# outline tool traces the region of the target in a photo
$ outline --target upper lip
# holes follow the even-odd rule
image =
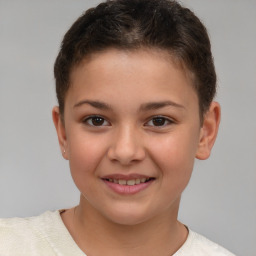
[[[150,178],[154,178],[151,176],[139,174],[131,174],[127,175],[121,174],[109,174],[111,175],[107,175],[100,178],[105,179],[113,179],[120,180],[118,179],[126,180],[141,179],[146,178],[146,179]]]

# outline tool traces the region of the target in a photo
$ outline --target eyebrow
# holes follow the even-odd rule
[[[146,111],[151,110],[155,110],[165,107],[170,106],[180,108],[186,109],[185,108],[184,106],[179,104],[172,101],[163,101],[161,102],[154,102],[146,103],[141,105],[140,110]]]
[[[97,101],[87,100],[83,100],[81,101],[80,101],[74,105],[74,109],[76,107],[78,107],[85,104],[91,105],[92,107],[97,108],[103,110],[112,110],[112,108],[107,104],[103,102]]]
[[[178,107],[176,108],[181,108],[185,109],[185,107],[184,106],[179,104],[172,101],[162,101],[160,102],[152,102],[146,103],[141,105],[140,110],[140,111],[144,111],[155,110],[169,106]],[[109,105],[103,102],[97,101],[87,100],[83,100],[81,101],[80,101],[74,105],[74,108],[81,106],[85,104],[91,105],[92,107],[103,110],[112,110],[112,107]]]

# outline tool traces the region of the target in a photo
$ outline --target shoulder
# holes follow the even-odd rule
[[[27,218],[18,218],[0,219],[0,242],[1,240],[0,249],[0,255],[27,255],[32,255],[29,253],[33,252],[33,255],[40,255],[36,252],[44,253],[48,255],[51,248],[44,233],[40,231],[44,229],[40,228],[43,226],[49,226],[56,218],[57,212],[47,212],[39,216]]]
[[[187,240],[181,248],[173,255],[176,256],[188,256],[186,255],[193,256],[236,256],[221,246],[211,241],[205,237],[191,230],[189,230],[189,234]]]

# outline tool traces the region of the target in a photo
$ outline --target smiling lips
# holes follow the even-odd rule
[[[130,194],[134,194],[139,192],[150,186],[155,179],[156,178],[150,177],[143,177],[136,175],[129,176],[129,177],[121,175],[113,175],[115,176],[101,178],[104,182],[110,189],[119,194],[125,194],[129,195]]]
[[[147,182],[152,179],[154,178],[143,178],[131,179],[127,180],[123,179],[113,179],[109,178],[111,179],[106,179],[106,181],[121,185],[126,185],[131,186],[136,185]]]

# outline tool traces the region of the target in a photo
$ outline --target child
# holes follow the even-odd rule
[[[63,157],[69,161],[72,177],[81,194],[79,205],[71,209],[45,213],[36,218],[0,220],[0,255],[86,255],[91,256],[106,255],[135,255],[216,256],[233,255],[225,249],[194,232],[177,220],[179,206],[181,195],[188,183],[191,175],[195,158],[208,159],[217,134],[220,117],[220,105],[213,101],[216,88],[216,77],[211,52],[209,39],[205,28],[196,16],[189,10],[180,6],[177,2],[166,0],[115,0],[105,2],[89,10],[76,21],[65,35],[54,69],[59,106],[53,109],[53,120],[56,128]]]

